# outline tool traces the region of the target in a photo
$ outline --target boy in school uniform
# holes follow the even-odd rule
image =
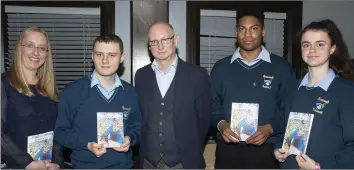
[[[283,116],[285,107],[291,100],[290,93],[296,80],[295,75],[289,63],[283,58],[269,52],[262,44],[265,33],[264,16],[264,12],[260,10],[250,9],[246,9],[241,11],[237,11],[237,21],[236,34],[238,47],[233,55],[220,60],[215,64],[211,72],[212,110],[212,124],[219,130],[217,145],[215,167],[217,169],[248,169],[279,168],[278,164],[274,159],[272,155],[274,149],[273,145],[277,140],[277,134],[281,131],[279,123],[282,123],[279,118]],[[258,126],[257,131],[244,142],[239,142],[240,136],[232,131],[230,127],[231,111],[233,103],[255,103],[259,104],[258,120]]]
[[[110,168],[118,169],[122,168],[127,169],[133,166],[131,146],[136,145],[139,139],[141,126],[141,118],[137,95],[133,86],[122,80],[118,77],[117,72],[119,65],[124,59],[122,40],[117,35],[98,36],[93,44],[93,49],[92,56],[95,67],[94,71],[88,75],[71,83],[61,92],[59,106],[59,111],[55,131],[57,141],[64,146],[72,149],[72,160],[73,168],[83,168],[87,169]],[[124,142],[121,146],[113,148],[105,148],[103,144],[97,144],[97,112],[124,112]]]

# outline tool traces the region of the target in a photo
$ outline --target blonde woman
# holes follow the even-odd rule
[[[31,27],[24,31],[17,42],[12,64],[9,70],[2,74],[2,91],[1,136],[1,155],[2,163],[5,163],[7,168],[18,169],[59,169],[62,161],[62,148],[50,139],[53,135],[52,132],[54,128],[57,115],[57,107],[58,97],[55,85],[55,80],[53,71],[52,56],[50,44],[48,37],[44,30],[36,27]],[[45,138],[49,138],[49,145],[53,143],[53,146],[38,146],[45,143],[40,138]],[[31,144],[31,138],[37,140],[38,145]],[[50,152],[42,150],[43,148],[52,148]]]

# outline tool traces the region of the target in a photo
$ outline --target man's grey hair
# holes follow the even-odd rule
[[[175,35],[175,32],[173,26],[169,23],[165,21],[157,21],[153,23],[152,23],[149,28],[148,30],[149,32],[151,28],[155,25],[160,24],[164,24],[168,26],[173,32]]]

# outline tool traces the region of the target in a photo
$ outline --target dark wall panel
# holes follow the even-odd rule
[[[151,24],[156,21],[168,21],[168,1],[132,1],[132,6],[131,4],[132,10],[132,46],[131,44],[132,50],[132,57],[133,55],[132,64],[132,83],[134,80],[135,74],[138,69],[150,63],[151,59],[149,56],[148,48],[147,44],[148,40],[148,29]]]

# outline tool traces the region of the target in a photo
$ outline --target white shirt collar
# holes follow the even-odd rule
[[[262,46],[261,45],[262,49],[259,55],[253,60],[261,59],[269,63],[271,63],[270,54],[264,46]],[[240,47],[238,47],[234,53],[231,59],[231,62],[229,63],[233,63],[236,59],[241,58],[239,59],[243,59],[243,58],[240,53]]]
[[[175,71],[177,67],[178,63],[178,57],[176,54],[176,57],[170,67],[168,68],[166,73],[170,72],[171,71]],[[155,59],[152,64],[151,65],[151,66],[153,70],[154,71],[158,70],[159,72],[164,73],[158,68],[157,63]]]

